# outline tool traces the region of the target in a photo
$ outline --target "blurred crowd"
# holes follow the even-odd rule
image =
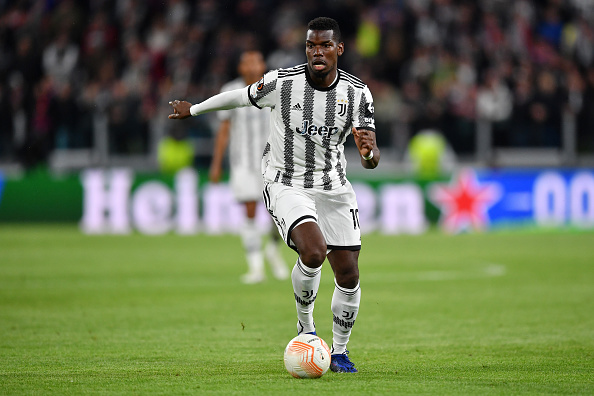
[[[270,69],[304,63],[304,38],[307,21],[317,16],[332,16],[341,24],[346,50],[338,66],[364,79],[374,94],[379,145],[394,145],[393,130],[398,127],[410,137],[427,128],[441,131],[456,153],[472,153],[476,148],[476,122],[483,119],[492,125],[494,147],[561,147],[563,127],[576,128],[579,152],[594,152],[594,0],[265,0],[0,0],[0,161],[15,160],[28,167],[45,162],[53,149],[94,147],[100,120],[104,120],[110,154],[149,154],[160,137],[211,134],[213,125],[199,116],[182,127],[165,122],[170,98],[184,98],[194,102],[218,93],[224,83],[237,76],[235,66],[240,53],[249,48],[263,51]]]

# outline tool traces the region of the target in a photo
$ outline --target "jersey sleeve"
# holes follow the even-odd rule
[[[278,70],[274,70],[266,73],[257,83],[251,84],[248,88],[250,101],[256,108],[271,107],[275,107],[275,94],[278,77]]]
[[[234,108],[230,110],[221,110],[215,113],[219,121],[223,121],[230,120],[232,117]],[[224,84],[221,89],[221,93],[226,92],[239,87],[233,87],[233,82],[225,84]]]
[[[356,128],[366,129],[368,130],[375,131],[374,108],[373,99],[370,91],[368,87],[364,86],[362,90],[356,110],[353,122],[353,126]]]

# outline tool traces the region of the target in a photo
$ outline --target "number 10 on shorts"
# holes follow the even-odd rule
[[[353,221],[354,229],[360,228],[358,214],[358,209],[350,209]]]

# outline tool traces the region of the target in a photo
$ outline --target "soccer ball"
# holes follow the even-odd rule
[[[318,378],[325,374],[329,367],[331,359],[329,348],[325,341],[316,335],[306,334],[301,334],[292,339],[288,344],[284,352],[284,361],[286,369],[293,377],[300,378]]]

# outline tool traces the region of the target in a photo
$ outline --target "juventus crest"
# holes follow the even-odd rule
[[[341,99],[337,100],[338,110],[338,114],[336,114],[340,117],[342,117],[346,115],[348,106],[348,100],[339,100]]]

